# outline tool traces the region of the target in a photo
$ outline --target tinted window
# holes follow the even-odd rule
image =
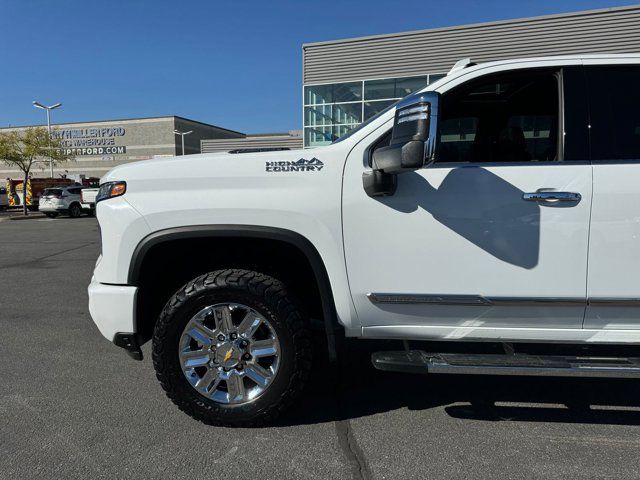
[[[554,71],[539,70],[487,76],[469,83],[443,95],[440,119],[440,146],[436,162],[516,162],[557,160],[559,96],[558,77]]]
[[[591,159],[596,160],[625,159],[640,159],[640,67],[619,66],[613,67],[587,67],[587,76],[589,85],[591,137]]]
[[[61,189],[45,189],[42,194],[42,196],[60,196],[62,192]]]

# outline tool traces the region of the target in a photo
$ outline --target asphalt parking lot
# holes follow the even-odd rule
[[[353,343],[350,360],[341,370],[321,364],[300,404],[276,425],[258,429],[228,429],[205,426],[180,413],[164,395],[156,381],[146,344],[144,362],[135,362],[99,334],[88,313],[86,288],[100,247],[96,219],[83,217],[0,222],[0,478],[97,478],[350,479],[566,479],[636,479],[640,477],[640,382],[477,377],[434,377],[380,373],[369,367],[368,357],[373,345]]]

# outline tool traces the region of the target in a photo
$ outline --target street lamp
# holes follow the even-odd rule
[[[41,109],[46,110],[47,118],[47,126],[49,138],[50,140],[51,134],[50,111],[59,107],[63,104],[59,103],[50,106],[46,106],[36,101],[33,101],[32,104],[37,108]],[[50,175],[53,179],[53,161],[50,153]]]
[[[191,131],[181,132],[176,129],[174,129],[174,134],[182,136],[181,137],[181,144],[182,146],[181,155],[184,155],[185,153],[185,143],[184,137],[189,134],[193,133],[193,131]]]

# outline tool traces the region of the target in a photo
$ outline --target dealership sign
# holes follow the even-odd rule
[[[77,155],[79,156],[100,155],[126,154],[126,146],[108,146],[106,147],[94,147],[72,148],[66,148],[62,150],[67,154]]]
[[[126,130],[122,127],[97,127],[95,128],[61,129],[51,132],[53,138],[60,139],[65,153],[82,156],[126,154],[126,146],[116,145],[116,140],[125,136]]]

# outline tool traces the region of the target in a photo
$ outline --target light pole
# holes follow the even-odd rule
[[[181,137],[181,144],[182,146],[181,155],[184,155],[185,153],[185,143],[184,137],[189,134],[193,133],[193,131],[191,131],[181,132],[176,129],[174,129],[174,134],[182,136]]]
[[[32,103],[36,108],[42,109],[46,111],[47,119],[47,126],[49,138],[50,140],[51,134],[50,111],[59,107],[63,104],[59,103],[50,106],[46,106],[34,100]],[[53,161],[50,153],[50,175],[53,179]]]

